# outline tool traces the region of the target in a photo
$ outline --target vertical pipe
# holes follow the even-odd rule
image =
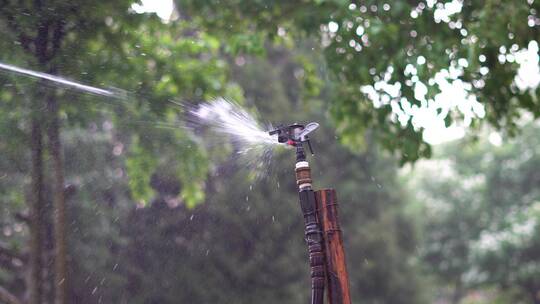
[[[324,253],[322,233],[317,216],[317,206],[315,198],[315,194],[312,188],[311,173],[309,163],[305,160],[305,156],[301,145],[297,147],[297,162],[295,168],[297,184],[299,189],[299,199],[305,223],[305,240],[307,241],[311,271],[311,289],[312,293],[311,304],[322,304],[324,300],[324,284],[325,280]]]
[[[316,199],[318,207],[318,211],[319,221],[322,227],[326,261],[326,269],[328,292],[328,296],[329,304],[351,304],[349,280],[346,265],[342,235],[339,223],[336,193],[334,189],[324,189],[316,192]]]

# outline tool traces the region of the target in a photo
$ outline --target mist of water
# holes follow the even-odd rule
[[[236,155],[244,165],[253,170],[257,169],[261,173],[265,173],[271,161],[273,149],[279,145],[276,136],[269,135],[268,130],[272,129],[272,125],[262,125],[256,112],[252,113],[247,111],[237,103],[220,97],[212,101],[194,105],[187,103],[170,100],[176,109],[186,113],[186,120],[177,125],[167,127],[180,128],[193,131],[203,128],[210,129],[211,133],[204,133],[202,140],[208,142],[221,144],[227,141],[232,142]],[[48,81],[57,86],[69,88],[83,92],[110,98],[127,99],[129,95],[124,91],[117,89],[105,89],[87,85],[58,76],[22,68],[0,62],[0,70],[25,76]],[[162,122],[147,122],[157,127],[163,127]]]
[[[270,167],[274,148],[280,145],[277,140],[277,135],[270,135],[267,131],[273,129],[271,124],[261,125],[257,112],[249,113],[237,103],[220,97],[210,102],[206,102],[201,104],[196,108],[189,111],[194,118],[195,124],[209,127],[218,139],[227,139],[231,141],[236,150],[236,154],[247,168],[256,171],[260,177],[266,173],[266,169]]]

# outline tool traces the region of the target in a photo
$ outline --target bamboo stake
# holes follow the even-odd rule
[[[325,246],[326,270],[326,277],[328,289],[328,298],[329,304],[351,304],[349,280],[346,265],[342,235],[339,224],[337,202],[336,193],[334,189],[324,189],[316,191],[316,197],[318,209],[318,217],[322,227]]]

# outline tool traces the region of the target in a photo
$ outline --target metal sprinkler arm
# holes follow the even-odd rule
[[[275,130],[269,131],[269,135],[277,135],[277,141],[297,148],[297,160],[298,158],[298,149],[301,148],[303,154],[303,144],[307,143],[311,154],[313,155],[313,149],[310,141],[308,135],[319,127],[319,124],[315,122],[311,122],[306,125],[296,124],[292,124],[288,126],[279,125]],[[303,159],[305,160],[305,154]]]
[[[312,146],[310,141],[309,139],[305,142],[307,142],[311,155],[313,156],[314,154]]]

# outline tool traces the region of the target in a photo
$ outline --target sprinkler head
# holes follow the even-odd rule
[[[279,125],[275,130],[269,131],[269,135],[277,135],[278,142],[281,143],[296,147],[302,147],[303,143],[307,143],[311,153],[313,156],[313,151],[308,135],[310,133],[319,127],[319,124],[315,122],[311,122],[304,126],[300,124],[295,123],[288,126]]]

